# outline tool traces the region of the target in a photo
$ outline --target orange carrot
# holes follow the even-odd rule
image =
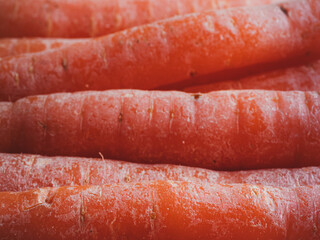
[[[158,88],[185,80],[197,83],[196,77],[259,64],[270,64],[270,62],[285,61],[296,59],[303,61],[307,58],[320,53],[320,30],[320,0],[301,0],[283,4],[252,8],[240,8],[187,15],[134,28],[89,41],[76,43],[71,46],[46,52],[30,54],[18,57],[8,58],[0,61],[0,100],[14,100],[23,96],[56,92],[126,88],[136,88],[149,89]]]
[[[144,163],[169,163],[223,170],[229,170],[307,166],[320,165],[320,97],[318,92],[285,92],[252,90],[212,92],[204,95],[179,92],[126,90],[111,90],[103,92],[84,92],[69,94],[65,93],[27,97],[14,103],[0,103],[0,110],[5,109],[0,114],[0,122],[5,122],[0,127],[0,148],[2,152],[35,153],[46,155],[61,155],[95,157],[101,152],[105,158]]]
[[[0,39],[0,59],[5,57],[14,56],[21,54],[39,52],[52,49],[70,45],[76,42],[83,41],[85,40],[71,39],[50,39],[34,38],[28,39],[22,38],[18,38],[20,39]]]
[[[235,184],[235,183],[260,184],[267,186],[284,187],[291,187],[316,185],[320,185],[320,167],[312,167],[292,169],[282,169],[239,171],[231,172],[215,171],[191,167],[172,165],[153,165],[139,164],[101,159],[63,157],[46,157],[37,155],[15,154],[10,154],[0,153],[0,191],[24,191],[35,188],[68,186],[79,185],[102,185],[114,183],[142,182],[144,181],[163,180],[184,181],[204,183]]]
[[[261,74],[248,77],[237,80],[231,80],[227,81],[215,82],[210,84],[200,85],[189,87],[184,89],[184,91],[191,92],[207,92],[219,90],[246,89],[256,89],[275,90],[288,91],[292,90],[311,91],[320,91],[320,59],[311,63],[305,64],[301,66],[281,69],[267,72]]]
[[[195,240],[199,239],[232,240],[268,240],[272,239],[283,240],[318,240],[320,236],[320,197],[320,185],[294,188],[277,188],[258,185],[248,185],[244,184],[234,185],[203,184],[186,182],[159,181],[138,183],[98,186],[49,188],[40,189],[23,192],[0,192],[0,236],[4,239],[18,239],[29,240],[45,239],[50,240],[60,238],[72,240],[77,239],[160,239],[171,240],[175,239]]]
[[[182,14],[247,5],[259,5],[282,2],[280,0],[225,0],[221,1],[203,0],[135,0],[114,0],[110,1],[92,0],[88,1],[60,0],[0,0],[0,37],[91,37],[104,35],[131,27]]]

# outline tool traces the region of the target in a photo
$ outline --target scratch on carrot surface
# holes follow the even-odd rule
[[[30,160],[31,160],[30,163],[30,167],[28,169],[28,173],[29,175],[31,171],[35,164],[36,160],[36,156],[32,156]]]
[[[80,118],[79,122],[80,122],[79,128],[80,126],[80,132],[84,131],[83,130],[83,113],[84,115],[83,111],[84,105],[87,98],[83,98],[85,99],[82,99],[81,104],[80,111],[79,115],[80,114],[79,118]]]
[[[23,211],[29,211],[37,207],[44,205],[44,203],[40,203],[33,205],[34,206],[24,208]]]
[[[151,101],[151,105],[148,109],[149,115],[149,124],[151,124],[153,118],[154,108],[154,101],[153,92],[151,92],[150,97]]]
[[[83,194],[82,192],[80,195],[80,207],[79,209],[80,217],[79,221],[80,219],[80,227],[84,227],[85,222],[85,218],[86,210],[84,199]]]
[[[102,153],[100,151],[99,154],[102,160],[106,160],[105,159]]]
[[[31,79],[34,80],[34,69],[35,69],[34,65],[35,61],[34,57],[32,57],[31,62],[31,64],[29,66],[28,71],[31,76]]]
[[[174,117],[174,112],[172,108],[170,111],[169,129],[171,131],[173,119]]]
[[[68,67],[68,63],[66,57],[62,57],[61,64],[64,70],[66,71]]]
[[[15,72],[17,73],[14,73],[14,79],[17,87],[18,86],[20,85],[20,80],[19,73]]]

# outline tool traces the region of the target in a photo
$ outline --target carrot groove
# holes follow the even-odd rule
[[[320,167],[312,167],[293,169],[281,169],[259,170],[229,172],[217,171],[213,171],[205,169],[173,165],[151,165],[130,163],[111,160],[92,159],[88,158],[62,157],[46,157],[37,155],[15,154],[10,154],[0,153],[0,191],[25,191],[31,189],[47,187],[55,187],[80,185],[102,185],[116,183],[143,182],[147,181],[162,180],[183,181],[205,183],[234,184],[238,183],[255,184],[261,184],[266,186],[285,187],[291,187],[316,185],[320,185]]]
[[[0,37],[86,37],[91,37],[104,35],[131,27],[178,15],[195,12],[249,5],[250,6],[282,2],[280,0],[226,0],[222,1],[210,0],[141,0],[137,1],[129,0],[115,0],[111,1],[89,0],[82,1],[64,0],[0,0]]]
[[[302,0],[278,5],[272,5],[253,8],[239,8],[186,15],[130,29],[86,42],[77,43],[65,48],[39,53],[30,54],[18,57],[7,58],[0,61],[0,100],[14,100],[24,96],[57,92],[88,90],[97,90],[127,88],[152,89],[186,80],[196,84],[196,77],[213,73],[212,81],[214,81],[214,73],[259,64],[296,59],[303,60],[319,54],[320,27],[320,2],[316,0]],[[283,8],[287,10],[287,14],[283,13]],[[31,65],[34,71],[28,71]]]
[[[112,90],[101,92],[64,93],[26,97],[14,103],[0,103],[0,110],[5,109],[0,114],[0,134],[0,147],[3,152],[15,152],[36,153],[46,155],[60,155],[98,157],[100,151],[105,158],[146,163],[167,163],[203,167],[211,169],[228,170],[308,166],[320,164],[320,98],[318,92],[289,92],[253,90],[211,92],[207,94],[189,94],[180,92],[125,90]]]
[[[207,92],[220,90],[249,89],[279,90],[284,91],[298,90],[303,91],[320,91],[320,59],[315,61],[301,66],[281,69],[267,72],[260,74],[237,80],[233,80],[217,82],[209,84],[189,87],[184,89],[184,91],[191,92]]]
[[[50,188],[39,189],[25,192],[0,192],[0,216],[2,220],[0,227],[0,235],[6,239],[56,239],[57,233],[67,239],[187,239],[210,239],[223,240],[227,239],[248,240],[267,240],[271,239],[284,240],[317,240],[320,236],[319,212],[320,202],[320,185],[294,188],[277,188],[258,185],[227,185],[191,183],[185,182],[159,181],[113,185],[78,187]]]

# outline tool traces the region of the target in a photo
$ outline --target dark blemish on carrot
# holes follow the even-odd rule
[[[132,182],[131,181],[131,180],[130,176],[126,176],[124,179],[126,183]]]
[[[31,96],[26,98],[28,99],[30,103],[32,103],[36,101],[37,101],[38,97],[36,96]]]
[[[140,43],[140,40],[138,39],[136,39],[136,43]]]
[[[194,99],[195,100],[199,100],[202,95],[201,93],[196,93],[191,95]]]
[[[195,100],[199,100],[202,95],[199,93],[195,94],[192,94],[192,96]]]
[[[215,160],[213,160],[213,163],[216,164],[218,162]]]
[[[288,16],[288,10],[284,7],[281,5],[279,6],[281,11],[287,16]]]
[[[67,60],[66,58],[63,58],[61,64],[62,62],[62,65],[65,71],[66,70],[67,70],[68,65]]]
[[[152,220],[156,219],[156,213],[154,212],[153,211],[150,215],[150,216]]]
[[[150,213],[150,217],[153,221],[154,220],[156,219],[156,215],[157,207],[156,205],[153,205],[151,215]]]
[[[191,70],[189,73],[190,78],[191,77],[194,77],[198,74],[195,70]]]
[[[306,56],[310,56],[311,54],[310,50],[309,52],[308,50],[305,54]]]
[[[56,192],[49,192],[49,193],[46,199],[45,200],[46,203],[48,204],[52,204],[56,194],[54,193]]]
[[[121,111],[118,118],[119,123],[121,123],[123,120],[123,113]]]
[[[89,232],[90,233],[92,233],[94,231],[90,229]]]
[[[44,123],[40,121],[38,121],[38,124],[42,129],[47,130],[48,128],[48,126]]]

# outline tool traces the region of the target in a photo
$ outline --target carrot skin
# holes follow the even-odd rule
[[[267,90],[292,91],[292,90],[309,91],[320,91],[320,59],[315,61],[301,66],[294,67],[275,70],[237,80],[233,80],[217,82],[209,84],[200,85],[189,87],[184,89],[184,91],[189,92],[203,92],[203,93],[220,90],[262,89]]]
[[[12,134],[0,136],[0,145],[3,152],[32,153],[55,156],[57,155],[72,156],[99,157],[100,151],[105,158],[144,163],[166,163],[202,167],[211,169],[226,170],[291,167],[316,166],[320,164],[320,98],[318,92],[289,92],[253,90],[211,92],[207,94],[189,94],[181,92],[166,91],[111,90],[103,92],[93,92],[65,93],[27,97],[11,104],[10,111],[0,114],[0,118],[7,119],[11,117],[10,123],[0,126],[0,132]]]
[[[12,105],[11,103],[7,103],[3,102],[1,103],[0,104],[0,134],[1,138],[0,143],[0,152],[4,152],[11,148],[11,139],[12,135],[11,135],[12,111]]]
[[[0,37],[62,37],[73,38],[101,36],[131,27],[182,14],[247,5],[251,6],[282,2],[279,0],[249,0],[251,1],[239,0],[216,1],[208,0],[182,0],[177,1],[165,0],[141,0],[137,1],[129,0],[104,1],[94,0],[89,1],[53,0],[48,1],[44,0],[0,0]]]
[[[2,221],[0,228],[0,236],[5,239],[56,239],[58,233],[65,239],[209,239],[244,239],[248,240],[255,239],[265,240],[270,239],[287,240],[297,240],[302,238],[306,240],[315,240],[320,238],[319,231],[320,186],[316,186],[293,188],[277,188],[255,185],[240,184],[236,185],[215,185],[184,182],[159,181],[138,183],[98,186],[51,188],[38,189],[25,192],[0,192],[0,214]]]
[[[311,167],[292,169],[281,169],[259,170],[227,172],[188,167],[184,166],[160,164],[156,165],[139,164],[112,160],[84,158],[64,157],[46,157],[37,155],[17,154],[10,154],[0,153],[0,191],[24,191],[37,188],[71,186],[77,185],[81,186],[86,185],[103,185],[107,184],[152,181],[164,180],[197,182],[202,183],[234,184],[238,183],[255,184],[278,187],[294,187],[301,186],[320,185],[320,167]]]
[[[195,77],[253,65],[295,59],[304,60],[320,53],[320,47],[318,43],[320,39],[320,2],[316,0],[303,0],[283,4],[252,8],[238,8],[194,14],[174,18],[130,29],[100,38],[74,44],[68,47],[47,52],[30,54],[18,57],[7,58],[0,61],[0,100],[14,100],[24,96],[68,91],[118,89],[124,88],[153,89],[190,79],[196,81]],[[284,8],[289,14],[283,13]]]
[[[55,39],[33,38],[28,38],[30,39],[22,38],[9,38],[5,39],[0,39],[0,59],[2,58],[16,56],[22,54],[38,52],[49,50],[56,48],[58,48],[70,45],[76,42],[83,41],[85,41],[85,39],[82,40],[78,39]]]

